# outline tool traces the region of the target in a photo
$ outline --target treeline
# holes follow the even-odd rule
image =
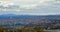
[[[37,26],[28,27],[24,28],[5,28],[1,26],[0,27],[0,32],[46,32],[43,30],[45,29]]]
[[[6,28],[2,26],[0,26],[0,32],[48,32],[44,30],[48,30],[44,27],[42,26],[43,27],[38,26],[34,26],[21,28],[10,28],[12,27],[8,28],[6,26]],[[60,29],[60,24],[58,24],[54,25],[46,28],[52,29]]]

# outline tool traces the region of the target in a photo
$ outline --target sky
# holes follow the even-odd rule
[[[19,14],[20,15],[21,14],[26,15],[24,14],[29,15],[56,15],[54,14],[58,15],[56,14],[60,15],[60,0],[0,0],[0,14]]]

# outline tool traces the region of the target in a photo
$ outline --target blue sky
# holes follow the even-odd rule
[[[0,0],[0,14],[22,14],[35,15],[51,15],[52,13],[52,15],[56,14],[60,14],[60,0]]]

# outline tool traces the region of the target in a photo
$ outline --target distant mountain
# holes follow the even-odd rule
[[[14,18],[18,19],[17,18],[19,19],[22,18],[20,19],[24,18],[22,19],[27,18],[60,18],[60,15],[21,15],[9,14],[2,14],[4,15],[0,15],[0,19],[16,19]]]

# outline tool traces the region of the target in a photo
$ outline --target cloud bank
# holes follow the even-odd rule
[[[6,14],[4,13],[9,14],[7,13],[11,14],[9,13],[18,14],[24,14],[37,15],[45,15],[56,14],[60,14],[60,8],[59,10],[60,6],[60,0],[0,0],[0,14]]]

